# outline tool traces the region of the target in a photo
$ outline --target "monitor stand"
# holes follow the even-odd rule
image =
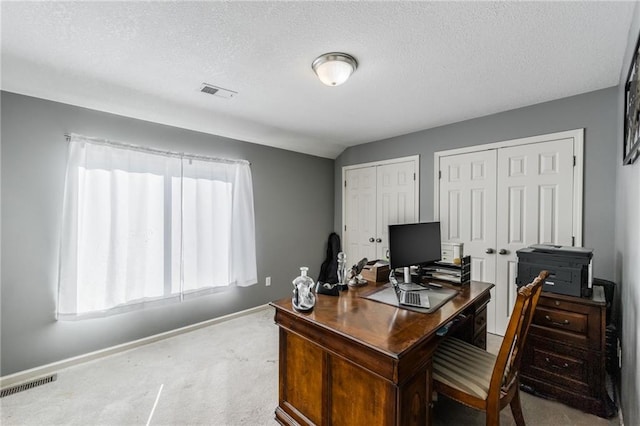
[[[412,284],[413,282],[410,267],[404,267],[403,270],[403,280],[398,282],[400,284]],[[392,269],[390,273],[390,277],[392,274],[395,278],[395,273],[396,269]]]
[[[403,268],[404,276],[403,282],[408,284],[412,282],[410,270],[410,267],[405,267]]]
[[[403,282],[399,282],[399,286],[402,290],[406,291],[423,290],[427,289],[426,287],[419,284],[413,282],[410,270],[410,267],[403,267]]]

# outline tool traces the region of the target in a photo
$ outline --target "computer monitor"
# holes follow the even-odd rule
[[[440,222],[430,222],[426,223],[420,223],[396,225],[390,225],[388,229],[389,239],[389,244],[390,266],[392,270],[398,268],[408,268],[415,265],[423,265],[441,259],[441,243]]]

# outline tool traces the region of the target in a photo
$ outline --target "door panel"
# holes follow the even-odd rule
[[[378,204],[376,238],[378,239],[375,259],[386,259],[388,244],[388,226],[394,224],[415,223],[418,219],[415,214],[416,209],[415,188],[415,165],[414,161],[410,161],[377,166],[377,180],[378,184],[377,193],[380,200]]]
[[[497,250],[504,250],[504,254],[498,254],[496,261],[496,333],[504,334],[517,293],[515,281],[517,273],[517,250],[536,244],[572,245],[573,223],[573,139],[565,139],[507,148],[498,149],[497,200]]]
[[[446,241],[452,241],[461,239],[462,237],[461,222],[464,220],[461,216],[462,192],[458,189],[450,189],[448,193],[446,208],[447,206],[448,219],[446,227],[447,231],[446,235],[447,235]]]
[[[375,169],[370,167],[355,169],[346,170],[345,224],[346,228],[343,249],[347,255],[347,261],[349,265],[353,264],[363,257],[375,258],[376,250],[375,238],[376,234],[376,176]],[[370,241],[373,237],[374,241]]]
[[[496,249],[496,151],[483,151],[440,158],[440,207],[441,237],[443,241],[463,242],[464,256],[471,256],[471,280],[495,282],[495,253],[486,253],[487,249]],[[487,310],[488,331],[493,332],[495,306],[491,302]],[[492,301],[496,298],[492,293]]]

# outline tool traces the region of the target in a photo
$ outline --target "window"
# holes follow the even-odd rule
[[[108,314],[141,307],[146,303],[158,303],[210,292],[216,288],[234,285],[245,286],[257,283],[252,183],[249,164],[244,161],[232,161],[174,153],[84,138],[73,135],[69,143],[69,156],[66,176],[61,249],[58,313],[59,318],[73,318]]]

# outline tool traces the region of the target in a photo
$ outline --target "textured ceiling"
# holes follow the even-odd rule
[[[619,84],[634,2],[169,2],[2,2],[2,90],[14,92],[166,124],[335,159],[347,147]],[[360,66],[349,81],[338,87],[323,86],[311,71],[311,63],[319,54],[341,50],[356,57]],[[239,92],[231,100],[199,93],[199,87],[204,82]]]

